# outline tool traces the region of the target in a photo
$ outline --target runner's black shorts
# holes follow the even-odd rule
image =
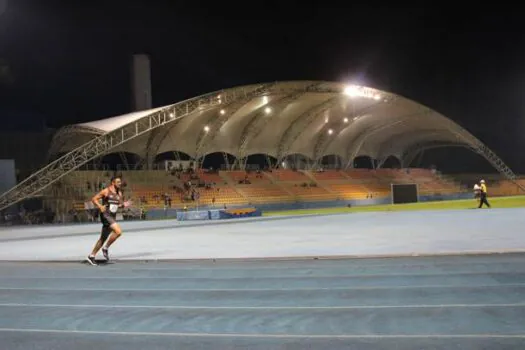
[[[112,214],[108,212],[104,212],[100,213],[100,218],[101,222],[104,227],[108,227],[116,223],[116,214]]]

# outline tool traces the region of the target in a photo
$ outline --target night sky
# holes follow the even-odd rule
[[[525,32],[522,15],[516,10],[498,11],[495,7],[469,6],[465,8],[360,6],[345,2],[324,7],[307,5],[305,1],[280,1],[242,2],[240,7],[226,6],[224,1],[216,1],[211,5],[197,1],[37,1],[9,0],[6,10],[1,6],[6,0],[0,1],[0,61],[0,115],[4,127],[9,126],[12,111],[30,116],[23,123],[37,123],[40,116],[51,128],[126,113],[130,111],[130,60],[133,53],[148,53],[151,59],[153,100],[155,106],[164,105],[218,89],[260,82],[286,80],[325,80],[357,83],[397,93],[427,105],[458,122],[485,142],[516,170],[524,171],[521,150],[525,144],[521,135],[525,125]]]

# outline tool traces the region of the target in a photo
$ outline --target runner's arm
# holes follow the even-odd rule
[[[121,191],[121,197],[120,195],[121,200],[119,206],[121,208],[126,208],[130,206],[131,206],[132,202],[131,200],[125,201],[125,199],[123,194]]]
[[[102,212],[106,211],[105,210],[105,207],[100,204],[100,200],[108,195],[108,191],[107,189],[103,189],[103,190],[96,194],[92,199],[93,204]]]

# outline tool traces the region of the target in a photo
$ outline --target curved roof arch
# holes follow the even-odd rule
[[[390,154],[401,155],[407,147],[428,137],[429,141],[470,142],[469,136],[460,138],[458,131],[461,127],[437,112],[412,100],[387,92],[363,86],[350,86],[340,83],[330,82],[298,81],[248,85],[215,92],[217,103],[196,110],[172,124],[165,125],[150,136],[132,140],[120,147],[141,155],[149,154],[153,157],[164,152],[175,150],[184,152],[196,159],[214,152],[225,152],[241,158],[251,154],[267,154],[277,158],[282,158],[290,154],[300,154],[319,159],[326,155],[336,155],[347,161],[352,157],[365,154],[375,158]],[[113,132],[148,115],[177,108],[177,104],[61,128],[54,137],[50,153],[63,153],[74,149],[79,146],[78,140],[85,140]],[[220,96],[226,94],[235,97],[227,100]],[[478,141],[472,136],[472,142]]]
[[[414,101],[388,92],[361,86],[348,86],[342,83],[311,81],[293,81],[255,84],[216,91],[160,108],[137,112],[93,122],[73,125],[60,129],[54,136],[50,150],[51,162],[0,196],[0,210],[38,194],[44,189],[84,164],[107,153],[121,151],[139,154],[150,166],[158,152],[171,149],[184,151],[198,159],[210,152],[226,151],[241,159],[250,154],[265,153],[282,160],[287,154],[298,153],[318,160],[325,155],[338,154],[348,166],[356,156],[365,155],[378,159],[388,153],[400,153],[405,164],[418,149],[439,146],[467,147],[481,155],[500,172],[525,190],[517,181],[517,177],[505,163],[476,137],[451,120],[433,110]]]

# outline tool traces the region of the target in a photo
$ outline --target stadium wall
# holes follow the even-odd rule
[[[252,208],[244,208],[240,209],[221,209],[186,211],[179,211],[177,214],[177,220],[181,221],[204,220],[215,220],[234,219],[254,217],[258,217],[262,216],[262,212],[260,209]]]
[[[469,192],[463,192],[465,193],[461,193],[442,195],[423,195],[419,196],[419,200],[420,202],[441,201],[456,200],[460,200],[473,199],[473,193]]]
[[[391,198],[388,197],[370,199],[345,201],[341,200],[328,201],[310,202],[282,203],[264,204],[256,205],[255,207],[263,212],[308,209],[344,207],[380,205],[391,204]],[[440,201],[453,200],[472,199],[472,193],[456,193],[458,194],[440,195],[427,195],[418,197],[420,202]],[[146,217],[148,220],[152,219],[175,218],[177,217],[177,209],[149,209]],[[201,211],[215,210],[218,208],[203,206],[198,208]],[[246,206],[239,206],[236,208],[241,208]]]

